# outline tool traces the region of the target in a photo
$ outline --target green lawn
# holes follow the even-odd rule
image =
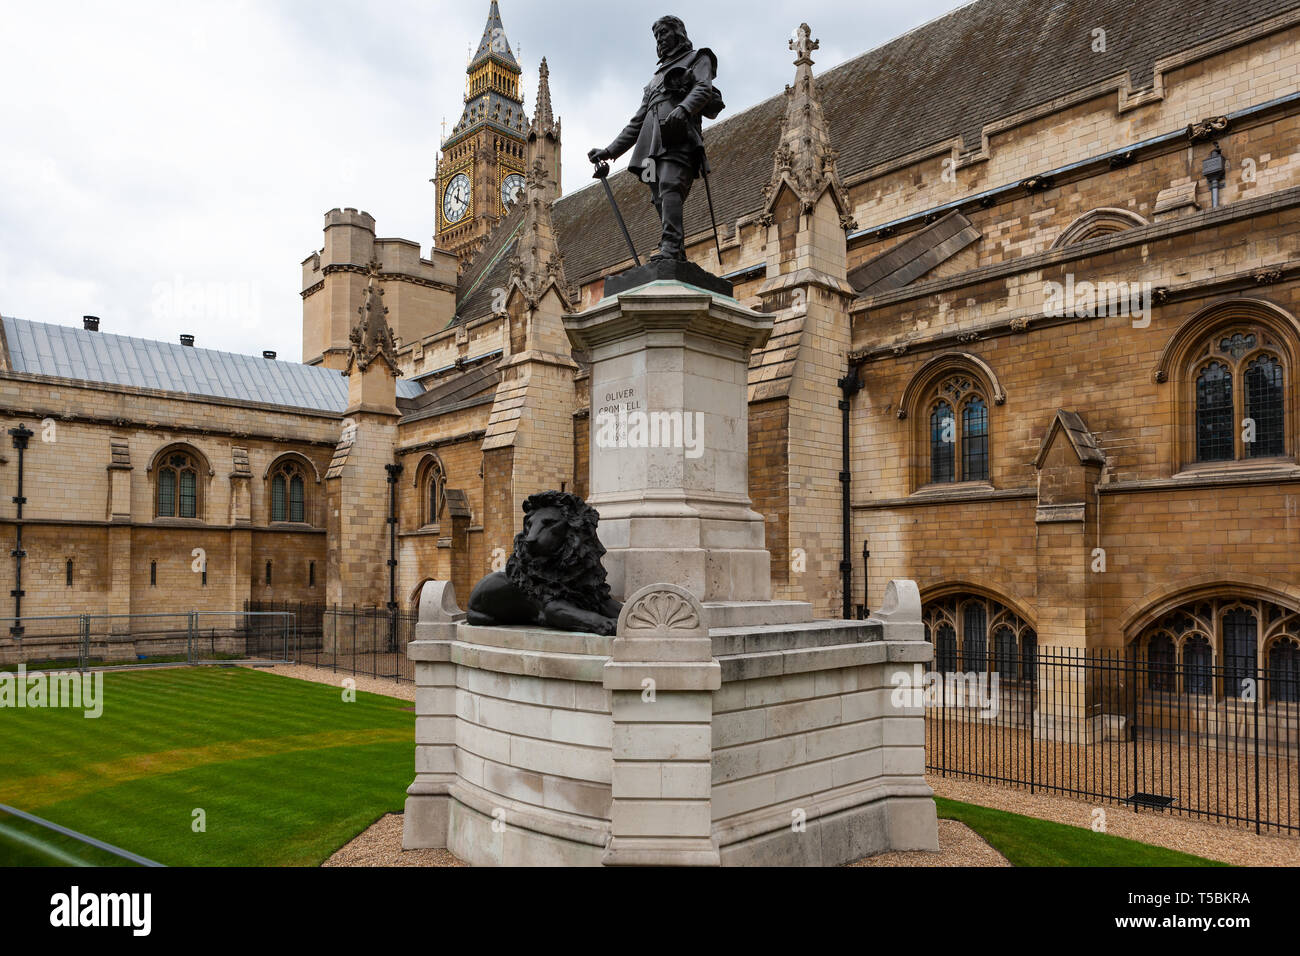
[[[317,865],[385,812],[399,811],[413,773],[413,713],[407,701],[361,693],[346,703],[338,686],[309,683],[245,668],[180,668],[105,674],[103,716],[87,720],[79,710],[0,708],[0,804],[7,804],[167,865]],[[939,798],[938,815],[966,823],[1016,866],[1215,866],[1216,862],[1080,828]],[[116,859],[8,815],[0,817],[0,866],[82,862],[110,866]],[[193,831],[194,809],[206,812],[206,832]]]
[[[963,822],[976,832],[1015,866],[1093,866],[1138,867],[1154,866],[1187,867],[1225,866],[1219,862],[1086,829],[937,797],[938,816]]]
[[[339,687],[305,682],[245,668],[193,668],[105,674],[103,715],[89,720],[78,710],[0,709],[0,801],[167,865],[317,865],[383,813],[400,810],[413,773],[414,716],[409,702],[360,692],[346,703]],[[45,831],[0,819],[0,865],[33,863],[40,854],[33,844]],[[52,836],[52,862],[68,862],[59,854],[78,853],[76,843]],[[194,809],[206,811],[206,832],[193,831]],[[97,853],[86,861],[105,862]]]

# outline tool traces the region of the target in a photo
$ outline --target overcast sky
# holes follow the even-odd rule
[[[490,4],[485,0],[249,0],[90,3],[0,0],[0,291],[0,315],[78,326],[84,313],[101,316],[102,330],[176,342],[179,332],[194,333],[200,346],[258,354],[267,347],[294,361],[301,359],[300,261],[322,244],[323,212],[335,206],[355,206],[376,216],[379,236],[418,239],[427,256],[434,224],[433,174],[443,118],[451,128],[463,104],[467,46],[477,46]],[[794,74],[787,40],[803,18],[821,41],[815,69],[820,72],[960,5],[959,0],[837,0],[698,2],[682,7],[573,0],[501,0],[506,37],[521,51],[527,112],[532,113],[539,58],[548,56],[555,113],[562,118],[564,189],[571,192],[589,182],[585,151],[608,142],[634,109],[655,61],[650,25],[662,11],[683,16],[694,44],[711,46],[720,57],[719,84],[732,114],[780,91]]]

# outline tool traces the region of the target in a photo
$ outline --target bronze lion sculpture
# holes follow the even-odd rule
[[[524,529],[514,537],[514,549],[503,572],[494,572],[481,579],[470,594],[466,623],[473,625],[526,625],[610,635],[615,632],[621,605],[612,599],[601,557],[606,553],[596,534],[599,513],[572,493],[551,490],[532,495],[523,502]]]

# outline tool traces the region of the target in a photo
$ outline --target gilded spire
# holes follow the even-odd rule
[[[518,63],[506,37],[497,2],[492,0],[486,24],[480,43],[469,64],[471,69],[481,61],[493,57],[511,66],[518,68]]]

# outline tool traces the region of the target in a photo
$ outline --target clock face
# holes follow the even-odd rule
[[[501,199],[503,207],[508,208],[514,203],[517,193],[525,188],[525,178],[517,173],[511,173],[502,180],[501,191]]]
[[[449,182],[445,190],[442,201],[444,219],[450,223],[456,223],[463,219],[469,209],[471,184],[469,177],[464,173],[457,173]]]

